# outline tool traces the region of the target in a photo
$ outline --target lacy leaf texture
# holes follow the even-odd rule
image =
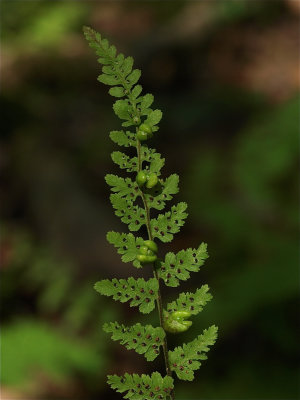
[[[206,243],[201,243],[198,248],[182,250],[176,253],[168,252],[164,258],[158,258],[161,254],[161,249],[157,252],[157,241],[164,243],[171,242],[175,234],[179,232],[187,217],[187,204],[181,201],[165,210],[167,204],[179,191],[179,177],[176,173],[166,177],[161,172],[166,160],[151,145],[151,137],[157,135],[162,114],[159,109],[152,108],[154,98],[152,94],[143,94],[143,89],[139,82],[141,71],[133,66],[134,61],[132,57],[126,57],[98,33],[91,28],[85,27],[84,34],[102,67],[98,80],[109,87],[109,94],[114,97],[113,111],[121,121],[121,129],[110,131],[110,139],[123,149],[111,152],[112,161],[123,171],[131,176],[106,175],[105,179],[111,190],[110,200],[115,213],[127,227],[130,232],[108,232],[107,241],[114,246],[124,263],[130,263],[137,269],[148,268],[147,260],[152,260],[154,278],[103,279],[95,284],[96,291],[103,295],[137,308],[143,314],[151,313],[156,306],[160,317],[160,326],[144,325],[139,323],[129,326],[116,322],[106,323],[103,327],[104,331],[111,334],[112,339],[143,356],[149,361],[153,361],[163,349],[166,371],[166,377],[157,372],[148,375],[126,374],[122,376],[112,375],[108,376],[108,383],[116,391],[122,393],[125,399],[175,399],[172,371],[179,379],[190,380],[194,379],[194,371],[200,367],[201,361],[206,359],[206,354],[217,338],[217,328],[213,326],[207,329],[194,340],[172,350],[167,350],[165,321],[198,314],[212,297],[206,284],[192,292],[180,293],[177,299],[167,304],[164,310],[160,293],[160,283],[173,288],[190,278],[190,274],[198,272],[208,256]],[[192,322],[180,320],[178,324],[188,329]],[[136,179],[139,173],[147,184]],[[136,231],[140,231],[139,236],[135,235]]]
[[[218,330],[216,326],[212,326],[209,328],[204,330],[203,334],[198,336],[197,338],[190,342],[182,346],[176,347],[173,351],[169,351],[169,357],[171,365],[171,368],[176,374],[179,379],[192,381],[194,378],[194,371],[200,368],[201,364],[200,360],[206,360],[207,358],[206,354],[209,350],[209,346],[212,346],[215,342],[217,338],[217,330]]]
[[[134,349],[138,353],[144,355],[148,361],[153,361],[159,354],[159,348],[163,343],[163,339],[165,338],[165,334],[164,330],[160,327],[155,328],[150,325],[143,326],[139,323],[136,324],[130,327],[126,327],[125,325],[121,325],[117,322],[113,322],[115,323],[104,324],[103,328],[105,332],[112,333],[112,339],[116,341],[119,340],[121,344],[126,346],[127,349]]]
[[[151,376],[147,375],[139,375],[135,374],[131,375],[126,373],[124,376],[120,376],[114,375],[108,376],[108,382],[110,386],[118,392],[122,393],[127,392],[124,397],[125,399],[138,400],[147,399],[163,400],[168,398],[174,387],[173,380],[170,376],[162,377],[160,373],[154,372]]]

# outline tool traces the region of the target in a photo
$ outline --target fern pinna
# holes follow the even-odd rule
[[[123,262],[131,262],[135,268],[142,268],[148,264],[153,266],[153,278],[147,280],[140,278],[101,280],[95,284],[95,289],[101,294],[122,302],[129,302],[131,306],[138,307],[140,312],[146,314],[154,310],[156,303],[160,322],[159,328],[148,325],[143,326],[139,323],[132,326],[126,326],[117,322],[104,324],[104,330],[111,334],[112,339],[118,341],[128,349],[133,349],[150,361],[154,360],[159,354],[162,347],[165,363],[166,377],[155,371],[152,375],[126,374],[122,376],[112,375],[108,377],[108,382],[113,389],[124,394],[125,399],[175,399],[173,373],[181,380],[193,380],[195,371],[200,367],[201,361],[207,359],[206,354],[217,338],[217,327],[211,326],[192,341],[168,351],[166,332],[177,333],[186,331],[193,323],[188,318],[199,313],[211,297],[208,286],[204,285],[193,293],[181,293],[177,299],[163,307],[160,286],[162,282],[167,286],[176,287],[189,278],[191,272],[198,272],[208,255],[206,246],[203,242],[198,248],[182,250],[176,254],[168,252],[163,259],[158,258],[158,248],[155,239],[164,243],[171,242],[175,233],[179,232],[185,221],[187,205],[183,201],[174,205],[166,213],[159,213],[156,218],[151,218],[150,209],[161,211],[178,191],[179,177],[175,173],[166,178],[161,178],[161,171],[165,161],[157,151],[148,145],[158,128],[162,115],[160,110],[151,108],[154,99],[152,94],[142,94],[142,86],[137,83],[141,75],[141,71],[133,68],[133,58],[118,54],[115,47],[91,28],[85,27],[84,32],[86,38],[98,57],[98,61],[102,66],[102,73],[97,79],[110,87],[109,94],[119,99],[113,105],[114,112],[122,121],[122,130],[110,132],[110,139],[120,146],[136,148],[136,156],[131,157],[121,151],[113,151],[112,160],[121,168],[132,174],[133,178],[125,178],[109,174],[105,178],[112,191],[110,199],[116,215],[126,224],[131,232],[137,232],[142,226],[146,226],[148,239],[128,233],[108,232],[107,237],[108,242],[115,246]]]

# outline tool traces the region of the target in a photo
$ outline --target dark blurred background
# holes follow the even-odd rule
[[[220,327],[220,337],[192,384],[176,381],[177,399],[298,399],[298,330],[296,317],[298,306],[298,150],[299,116],[299,28],[300,4],[298,0],[262,1],[244,0],[192,1],[1,1],[1,109],[2,113],[0,158],[2,203],[1,234],[2,400],[99,399],[121,399],[106,384],[106,374],[111,373],[163,371],[162,360],[152,363],[111,341],[100,327],[106,321],[157,323],[156,313],[143,317],[135,310],[98,295],[92,288],[94,281],[113,276],[124,277],[137,272],[131,265],[122,264],[114,248],[106,243],[105,235],[108,230],[126,231],[126,227],[114,216],[103,177],[108,172],[120,173],[109,158],[116,146],[108,139],[109,131],[120,128],[120,122],[112,111],[112,100],[105,86],[95,81],[100,71],[95,56],[82,37],[82,24],[94,27],[126,54],[134,56],[137,67],[142,69],[143,91],[155,94],[155,106],[165,112],[160,131],[153,144],[168,160],[163,174],[178,172],[181,178],[181,191],[176,200],[189,202],[189,219],[172,244],[164,245],[164,251],[176,251],[207,241],[210,257],[201,272],[178,289],[191,291],[203,283],[208,283],[214,297],[186,334],[170,339],[171,347],[192,339],[213,322]],[[165,299],[175,297],[176,289],[164,293]]]

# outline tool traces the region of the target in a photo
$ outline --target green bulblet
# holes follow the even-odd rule
[[[144,123],[139,126],[137,134],[137,138],[141,141],[145,141],[153,137],[152,130],[150,126],[148,124]]]
[[[148,247],[146,246],[141,246],[139,250],[139,253],[143,255],[148,255]]]
[[[137,260],[141,262],[142,263],[151,263],[155,261],[156,261],[157,257],[154,255],[148,255],[138,254],[137,256]]]
[[[192,325],[192,321],[186,320],[184,319],[190,317],[192,313],[185,311],[177,311],[165,316],[164,323],[164,329],[169,332],[172,333],[179,333],[184,332],[189,329]]]
[[[155,253],[157,253],[158,249],[156,244],[153,241],[149,240],[145,240],[144,243],[144,245],[139,248],[139,253],[137,256],[137,260],[138,260],[142,263],[152,263],[156,261],[157,259],[157,257]]]
[[[154,187],[159,183],[158,178],[156,174],[154,173],[147,174],[145,171],[142,170],[137,173],[136,180],[137,183],[140,188],[145,185],[147,189],[150,189]]]
[[[172,318],[175,319],[180,320],[178,319],[183,319],[191,317],[191,313],[187,311],[176,311],[172,313]]]
[[[147,262],[152,263],[156,261],[157,260],[157,256],[155,255],[149,255],[147,256],[148,260]]]
[[[151,173],[150,175],[149,173],[149,176],[147,180],[146,187],[146,188],[150,189],[157,185],[158,181],[158,178],[156,174],[155,173]]]
[[[143,171],[139,171],[136,177],[136,181],[139,187],[143,186],[147,181],[147,174]]]
[[[150,125],[149,125],[145,123],[141,124],[139,127],[139,131],[142,131],[148,134],[151,134],[152,133],[152,129],[151,129]]]
[[[159,252],[158,251],[158,248],[156,243],[154,241],[150,240],[145,240],[144,243],[145,246],[147,246],[147,248],[151,250],[155,253]]]
[[[158,249],[156,243],[151,240],[144,240],[144,245],[139,248],[139,253],[136,258],[142,263],[152,263],[156,261],[157,257],[155,253],[157,253]]]
[[[142,141],[146,141],[148,138],[148,134],[146,132],[138,130],[140,131],[137,132],[137,136],[138,140]]]
[[[172,320],[170,321],[165,321],[164,325],[164,329],[168,332],[173,333],[181,333],[187,331],[192,324],[192,321],[184,321],[180,322],[176,320]]]

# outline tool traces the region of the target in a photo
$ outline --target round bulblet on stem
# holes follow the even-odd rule
[[[148,247],[146,246],[141,246],[139,250],[139,253],[143,255],[148,255]]]
[[[147,246],[147,248],[151,250],[155,253],[159,252],[158,251],[158,248],[156,243],[154,241],[150,240],[145,240],[144,243],[145,246]]]
[[[169,332],[172,333],[181,333],[187,331],[192,325],[192,321],[188,320],[185,320],[185,318],[189,318],[191,315],[191,313],[187,311],[173,311],[175,312],[169,314],[165,316],[164,323],[164,329]]]
[[[139,171],[136,177],[136,181],[139,187],[143,186],[147,181],[147,174],[143,171]]]
[[[139,127],[139,131],[142,131],[148,133],[146,134],[150,134],[152,133],[152,129],[151,129],[150,125],[149,125],[145,123],[141,124]]]
[[[152,134],[152,130],[149,124],[144,123],[139,126],[137,134],[137,138],[141,141],[145,141],[153,136]]]
[[[137,256],[137,260],[141,262],[142,263],[151,263],[155,262],[157,258],[156,255],[150,255],[138,254]]]
[[[154,173],[150,173],[152,174],[149,174],[146,184],[146,188],[150,189],[157,185],[158,181],[158,178],[156,174]]]
[[[146,132],[142,131],[139,130],[137,133],[137,138],[141,141],[146,141],[148,138],[148,134]]]

